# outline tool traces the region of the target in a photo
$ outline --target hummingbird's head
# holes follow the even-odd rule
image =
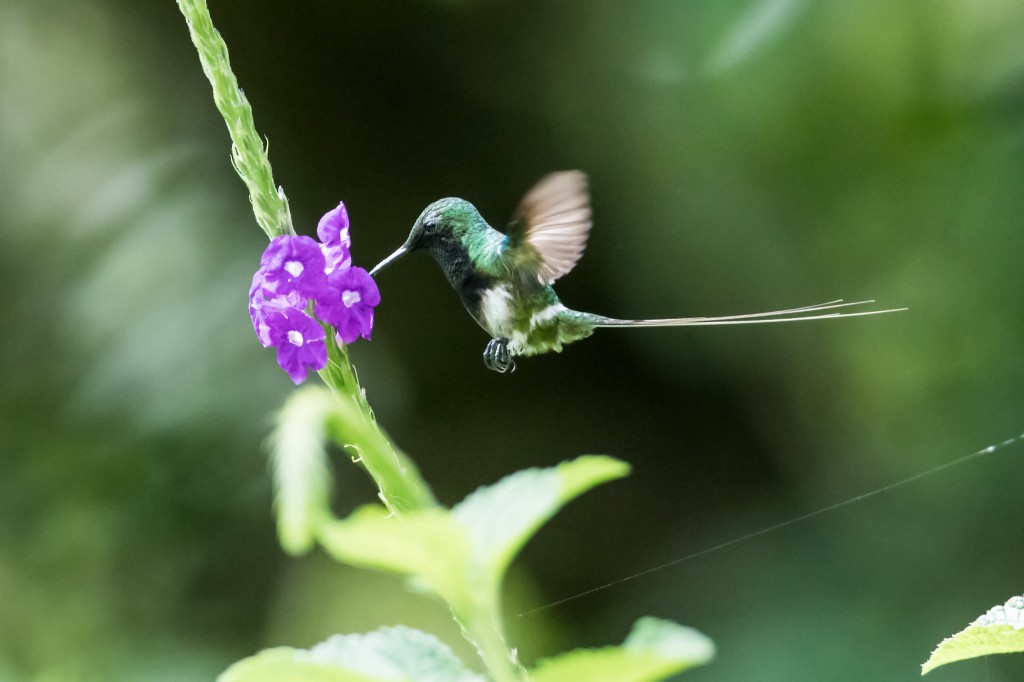
[[[465,241],[475,225],[486,224],[475,207],[467,201],[457,198],[446,198],[434,202],[426,207],[415,222],[404,244],[370,271],[370,275],[375,275],[378,271],[407,253],[419,250],[431,250],[435,255]]]

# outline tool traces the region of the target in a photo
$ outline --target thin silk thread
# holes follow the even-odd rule
[[[911,476],[873,490],[768,527],[733,539],[604,584],[563,598],[518,614],[519,618],[548,609],[592,594],[676,565],[753,539],[820,515],[825,514],[906,485],[953,467],[992,453],[1024,439],[1024,432],[1016,436],[965,455]]]

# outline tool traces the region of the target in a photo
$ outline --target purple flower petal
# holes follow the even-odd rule
[[[264,301],[263,294],[264,290],[260,287],[255,295],[250,295],[250,304],[249,309],[252,322],[254,329],[259,341],[263,347],[267,347],[271,345],[270,329],[266,322],[266,317],[267,313],[264,308]]]
[[[348,269],[351,265],[351,257],[350,253],[351,241],[347,210],[342,202],[337,207],[323,216],[320,220],[316,231],[322,242],[321,248],[326,260],[326,270],[328,274],[337,269]]]
[[[349,228],[349,218],[344,203],[340,203],[337,207],[323,216],[318,223],[317,234],[321,241],[326,245],[342,245],[350,248],[351,242]]]
[[[264,291],[263,286],[264,282],[263,271],[257,270],[253,277],[252,283],[249,292],[249,310],[253,326],[261,345],[266,347],[270,344],[269,330],[263,323],[263,315]]]
[[[320,370],[327,365],[327,353],[324,341],[325,335],[323,328],[314,320],[299,309],[290,308],[281,313],[275,313],[267,316],[266,321],[272,343],[278,350],[278,362],[281,367],[290,377],[295,384],[301,383],[306,377],[307,369]]]
[[[350,343],[361,337],[369,340],[373,324],[373,308],[380,303],[380,294],[375,282],[363,268],[354,267],[347,270],[336,270],[329,275],[330,298],[317,300],[316,311],[317,317],[336,327],[338,339],[345,344]]]
[[[283,235],[272,239],[261,259],[261,269],[264,273],[265,282],[272,290],[281,295],[286,295],[294,291],[307,298],[313,298],[326,294],[327,284],[325,269],[326,261],[318,243],[310,237]]]
[[[261,344],[265,347],[273,344],[267,319],[268,315],[284,313],[288,309],[304,310],[309,300],[294,291],[283,296],[276,293],[277,282],[268,282],[265,270],[261,269],[255,273],[249,293],[249,310],[254,329]]]
[[[327,265],[325,270],[328,275],[335,270],[343,270],[348,269],[351,265],[352,261],[349,247],[343,244],[336,244],[330,245],[321,243],[320,247],[325,259]]]

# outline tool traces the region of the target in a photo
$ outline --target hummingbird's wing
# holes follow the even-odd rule
[[[527,281],[533,281],[543,286],[549,285],[572,269],[581,257],[592,225],[587,178],[582,171],[564,171],[550,174],[538,181],[525,195],[517,208],[508,232],[510,240],[506,251],[507,263]]]

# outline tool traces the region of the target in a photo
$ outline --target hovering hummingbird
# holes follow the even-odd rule
[[[483,353],[485,367],[503,373],[515,370],[514,356],[530,356],[563,349],[563,345],[588,337],[598,327],[653,327],[772,323],[896,312],[887,310],[842,313],[822,311],[874,302],[844,303],[840,300],[792,309],[728,316],[625,320],[569,309],[562,304],[551,285],[573,268],[582,255],[592,224],[586,174],[579,171],[563,171],[544,176],[522,199],[505,234],[491,227],[472,204],[460,198],[442,198],[426,207],[415,222],[405,243],[370,271],[371,277],[407,252],[429,250],[472,317],[492,338]]]

